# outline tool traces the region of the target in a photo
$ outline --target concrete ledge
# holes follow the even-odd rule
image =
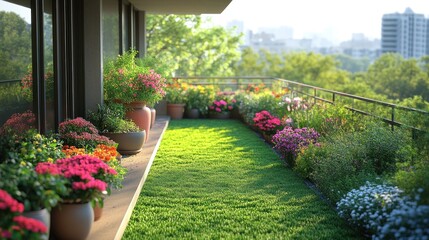
[[[136,155],[122,158],[122,165],[128,169],[128,172],[123,183],[123,188],[118,190],[113,190],[111,195],[105,199],[103,214],[100,220],[94,222],[88,239],[95,240],[100,240],[121,239],[132,213],[144,183],[148,175],[150,168],[155,157],[164,133],[169,123],[169,117],[163,116],[158,116],[156,121],[150,132],[149,139],[144,145],[142,152]]]

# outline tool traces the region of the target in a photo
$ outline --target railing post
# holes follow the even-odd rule
[[[314,104],[318,103],[316,101],[317,97],[316,99],[317,95],[317,90],[318,89],[314,88],[314,97],[313,95],[314,100]]]
[[[392,106],[391,119],[391,128],[393,132],[394,130],[395,115],[395,106]]]
[[[336,94],[335,93],[332,93],[332,101],[335,106],[335,102]]]

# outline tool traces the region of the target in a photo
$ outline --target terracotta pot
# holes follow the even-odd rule
[[[94,221],[94,212],[90,203],[78,203],[72,204],[64,203],[60,204],[52,210],[51,217],[51,225],[52,233],[55,239],[68,240],[82,240],[87,238],[90,232],[92,225]]]
[[[229,119],[230,117],[230,112],[209,112],[209,117],[213,119]]]
[[[151,124],[150,128],[152,128],[155,123],[156,117],[156,109],[154,108],[149,109],[151,110]]]
[[[138,127],[142,130],[145,130],[146,134],[145,139],[145,143],[148,140],[150,132],[151,116],[151,112],[144,102],[131,102],[133,103],[125,104],[125,106],[129,109],[126,113],[126,117],[131,120],[135,122]]]
[[[94,207],[93,206],[94,217],[94,221],[95,221],[99,220],[102,216],[103,212],[103,208],[97,201]],[[102,200],[105,201],[105,199]]]
[[[172,119],[178,120],[183,118],[184,113],[185,109],[185,104],[174,104],[168,103],[167,106],[167,113],[170,117]]]
[[[103,133],[103,135],[118,143],[117,151],[121,154],[126,155],[133,155],[138,153],[141,151],[144,144],[146,137],[145,139],[146,132],[143,130],[139,132],[119,133]]]
[[[197,109],[188,109],[186,112],[186,114],[187,118],[194,119],[198,119],[199,117],[199,110]]]
[[[38,220],[44,224],[47,228],[47,233],[41,236],[41,239],[46,240],[50,239],[49,238],[50,226],[51,220],[51,216],[48,210],[46,209],[41,209],[41,210],[25,212],[22,213],[23,216],[34,219]]]

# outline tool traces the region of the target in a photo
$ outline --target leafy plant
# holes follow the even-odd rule
[[[140,131],[137,125],[132,121],[125,118],[125,109],[122,104],[109,103],[111,104],[98,105],[98,108],[96,112],[89,112],[88,116],[88,120],[102,133],[110,132],[111,133],[118,133],[135,132]]]
[[[173,80],[173,82],[168,84],[166,89],[166,93],[165,98],[168,103],[177,104],[182,104],[186,103],[187,99],[187,84],[182,83],[178,80]]]
[[[201,85],[196,86],[190,85],[188,89],[187,90],[187,100],[186,105],[187,109],[198,109],[205,116],[208,112],[208,107],[215,99],[215,90],[213,86],[199,86]]]

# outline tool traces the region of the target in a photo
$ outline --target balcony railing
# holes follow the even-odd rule
[[[336,91],[296,82],[284,79],[271,77],[175,77],[175,78],[192,85],[213,85],[217,86],[224,91],[233,91],[247,88],[249,84],[264,84],[264,86],[271,88],[279,88],[288,89],[292,96],[304,96],[315,102],[323,102],[331,104],[342,104],[348,109],[357,113],[373,117],[381,120],[389,124],[393,130],[396,126],[400,126],[410,128],[414,134],[420,131],[428,131],[427,126],[422,125],[421,120],[429,117],[429,112],[373,99],[363,97]]]

